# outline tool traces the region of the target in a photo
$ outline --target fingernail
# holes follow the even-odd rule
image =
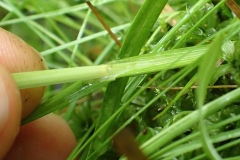
[[[0,134],[6,124],[7,118],[8,118],[9,108],[9,102],[7,94],[6,87],[5,87],[2,79],[0,76]]]

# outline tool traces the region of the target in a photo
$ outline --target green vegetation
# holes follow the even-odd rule
[[[240,117],[240,63],[240,21],[224,2],[227,0],[179,0],[94,0],[90,1],[123,46],[118,46],[107,32],[88,6],[83,0],[36,1],[32,0],[4,0],[0,2],[2,19],[0,26],[16,34],[36,49],[43,55],[50,70],[46,71],[13,74],[20,88],[26,88],[44,85],[49,85],[42,102],[31,115],[21,122],[25,124],[52,112],[63,116],[69,124],[78,140],[78,144],[68,159],[72,160],[79,156],[80,160],[93,159],[128,159],[119,153],[119,148],[113,145],[113,139],[116,144],[120,142],[132,146],[126,137],[114,138],[124,128],[131,131],[127,136],[131,137],[131,133],[135,136],[138,144],[143,153],[151,160],[166,159],[186,160],[213,159],[240,159],[240,125],[239,121]]]

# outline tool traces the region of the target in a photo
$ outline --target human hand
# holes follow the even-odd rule
[[[7,57],[10,53],[19,52],[24,52],[27,50],[20,51],[27,48],[21,48],[15,41],[11,41],[12,34],[4,30],[0,29],[0,159],[13,160],[15,159],[20,160],[22,159],[27,160],[43,160],[52,160],[56,159],[57,160],[66,159],[74,147],[76,143],[74,136],[70,128],[64,120],[60,117],[56,115],[52,114],[47,115],[37,120],[23,126],[20,126],[21,119],[21,115],[25,115],[25,113],[32,109],[24,110],[21,101],[21,97],[18,89],[16,84],[11,75],[8,68],[5,64],[11,65],[11,61],[17,62],[13,59],[18,57],[12,56],[9,62],[1,63],[1,59],[3,60],[3,55]],[[31,47],[26,45],[27,47],[31,48]]]

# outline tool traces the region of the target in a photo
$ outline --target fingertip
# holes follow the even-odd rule
[[[1,106],[0,113],[1,111],[0,116],[1,115],[6,118],[1,122],[0,133],[0,160],[5,155],[11,146],[18,132],[20,124],[21,114],[21,103],[20,94],[16,84],[12,77],[5,68],[0,65],[0,88],[1,86],[0,93],[1,103],[0,108]]]
[[[45,64],[44,60],[38,52],[21,39],[15,35],[1,28],[0,29],[0,64],[2,65],[11,73],[25,72],[43,70],[47,68]],[[24,89],[20,90],[21,97],[22,103],[22,118],[24,118],[30,114],[41,101],[43,95],[45,91],[45,87],[35,87],[37,88],[32,88]]]
[[[75,138],[70,128],[66,122],[59,116],[52,114],[43,117],[37,120],[25,125],[21,127],[19,134],[16,139],[11,149],[7,155],[5,159],[18,160],[24,160],[29,159],[40,160],[44,159],[45,160],[66,160],[69,155],[75,146],[76,142]]]

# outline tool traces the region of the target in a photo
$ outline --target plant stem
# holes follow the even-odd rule
[[[236,88],[239,86],[235,85],[216,85],[212,86],[207,86],[207,89],[221,89],[232,88]],[[148,87],[148,89],[162,89],[163,90],[167,88],[168,87],[160,87],[162,88],[156,87],[150,87],[152,86]],[[168,90],[181,90],[185,87],[173,87]],[[191,89],[196,89],[199,87],[195,85],[191,87],[189,88]],[[139,86],[137,87],[141,87],[143,86]]]
[[[19,73],[13,73],[12,75],[17,83],[17,84],[20,89],[27,88],[57,84],[62,83],[73,82],[78,80],[87,81],[91,82],[91,80],[107,81],[112,81],[120,77],[133,76],[148,73],[156,72],[161,70],[177,68],[185,66],[191,63],[200,57],[205,51],[209,47],[205,46],[199,47],[191,47],[163,52],[155,54],[150,54],[132,57],[114,61],[110,63],[102,65],[70,68],[58,69],[39,71]],[[169,67],[170,64],[172,64],[170,68]]]
[[[229,8],[233,11],[236,16],[240,19],[240,8],[237,3],[233,0],[227,0],[226,3]]]
[[[103,26],[107,31],[112,38],[119,47],[123,46],[122,45],[121,43],[113,33],[102,17],[100,15],[96,9],[94,7],[90,1],[87,1],[86,3],[98,19],[101,23]]]

